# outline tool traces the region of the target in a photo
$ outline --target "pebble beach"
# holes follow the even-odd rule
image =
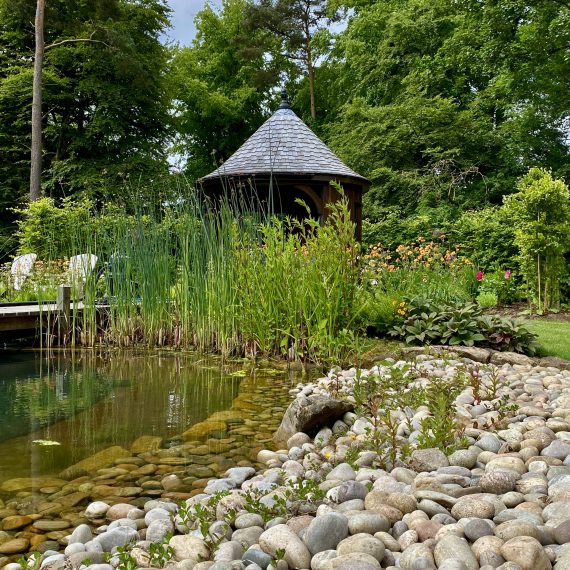
[[[129,478],[137,489],[142,478],[156,494],[118,497],[116,493],[87,502],[73,521],[50,518],[50,513],[28,513],[14,500],[1,504],[0,563],[6,570],[22,570],[22,565],[48,570],[70,569],[101,570],[148,568],[179,568],[183,570],[372,570],[381,568],[465,570],[527,570],[570,569],[570,370],[514,358],[502,364],[481,363],[457,354],[442,355],[416,354],[412,369],[405,360],[390,360],[368,369],[331,370],[328,375],[289,390],[293,400],[275,436],[276,443],[258,451],[254,462],[231,465],[220,476],[209,478],[204,466],[204,487],[176,495],[185,474],[183,467],[158,479],[140,456],[112,457],[93,474],[111,488],[110,475],[118,468],[138,476]],[[455,396],[452,413],[461,429],[454,446],[420,448],[424,420],[431,415],[427,405],[391,410],[397,457],[384,453],[373,436],[379,425],[355,397],[359,384],[367,379],[387,377],[397,369],[410,379],[404,390],[425,386],[435,377],[450,381],[469,370],[483,387],[493,384],[493,393],[468,385]],[[326,402],[326,423],[294,432],[296,410],[306,410],[320,402]],[[72,472],[59,492],[63,501],[77,491]],[[28,552],[36,536],[44,536],[36,552]],[[220,416],[209,421],[226,421]]]

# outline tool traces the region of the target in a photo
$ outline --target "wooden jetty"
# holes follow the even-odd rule
[[[0,305],[0,333],[7,333],[28,330],[37,330],[48,327],[51,333],[61,340],[68,339],[73,318],[79,316],[85,308],[84,302],[72,302],[70,296],[70,287],[61,285],[58,289],[58,297],[55,302],[11,304],[13,303]],[[98,312],[107,310],[109,305],[96,305]]]

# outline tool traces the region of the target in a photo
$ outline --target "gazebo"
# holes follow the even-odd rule
[[[339,193],[333,185],[334,181],[341,185],[349,203],[352,219],[356,226],[356,236],[360,240],[362,222],[361,199],[363,190],[370,185],[370,181],[355,172],[344,164],[311,130],[290,108],[287,93],[283,90],[281,103],[276,111],[232,156],[211,173],[200,179],[205,195],[212,197],[221,196],[225,191],[238,192],[255,196],[273,212],[286,214],[301,219],[307,217],[307,210],[296,201],[300,198],[309,208],[310,216],[323,221],[328,215],[327,205],[339,199]]]

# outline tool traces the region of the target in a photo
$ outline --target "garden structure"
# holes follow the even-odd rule
[[[311,130],[290,108],[287,93],[283,90],[281,103],[276,111],[232,156],[215,170],[200,180],[206,196],[215,198],[228,193],[248,199],[254,198],[271,213],[282,214],[301,219],[308,216],[324,221],[328,214],[327,205],[339,199],[340,194],[335,184],[341,186],[348,200],[352,219],[355,224],[357,238],[361,239],[361,224],[362,220],[361,201],[363,191],[369,186],[370,182],[345,165]]]

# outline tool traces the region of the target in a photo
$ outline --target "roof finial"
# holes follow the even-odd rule
[[[281,92],[281,102],[278,108],[279,109],[291,109],[288,95],[286,90],[284,86]]]

